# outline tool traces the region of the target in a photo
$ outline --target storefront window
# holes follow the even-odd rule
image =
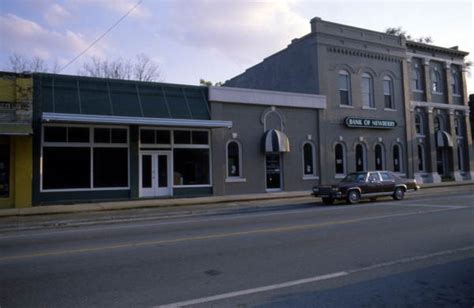
[[[401,172],[401,168],[400,153],[400,146],[398,145],[394,145],[393,148],[393,168],[394,172]]]
[[[189,185],[209,185],[210,183],[209,149],[174,149],[173,153],[174,175],[174,186]]]
[[[9,183],[10,171],[10,148],[8,143],[4,144],[0,144],[0,198],[4,198],[9,197],[9,193],[10,187]]]
[[[418,171],[423,171],[425,170],[424,165],[424,151],[422,145],[419,144],[417,147],[418,161]]]
[[[99,188],[117,188],[128,187],[128,129],[122,128],[64,126],[44,126],[42,160],[42,190],[90,189]],[[89,137],[93,135],[93,140]]]

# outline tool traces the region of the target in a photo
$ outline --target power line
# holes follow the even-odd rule
[[[143,2],[143,0],[139,0],[136,4],[119,19],[110,27],[102,34],[97,38],[86,48],[74,58],[61,68],[58,72],[59,73],[65,69],[70,65],[75,62],[75,61],[89,50],[112,30],[122,21],[134,10]]]

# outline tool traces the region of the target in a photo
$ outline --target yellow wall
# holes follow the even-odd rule
[[[0,198],[0,208],[14,208],[31,207],[32,201],[32,136],[11,136],[10,139],[10,192],[8,198]]]
[[[9,183],[10,189],[8,198],[0,198],[0,208],[25,207],[31,207],[32,201],[32,136],[21,136],[11,135],[6,137],[10,145],[10,176]],[[33,81],[30,76],[6,74],[0,76],[0,101],[6,103],[22,104],[22,108],[16,113],[17,120],[27,120],[31,117],[32,89]]]

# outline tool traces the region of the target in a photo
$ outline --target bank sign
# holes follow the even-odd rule
[[[347,127],[356,128],[371,128],[390,129],[394,128],[397,126],[397,122],[393,120],[386,120],[370,119],[358,118],[350,117],[346,117],[344,121],[344,122]]]

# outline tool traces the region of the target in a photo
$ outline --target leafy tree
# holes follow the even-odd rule
[[[221,82],[217,82],[213,84],[213,82],[212,81],[208,81],[204,79],[201,78],[199,81],[199,84],[205,86],[216,86],[218,87],[223,85],[223,83]]]

